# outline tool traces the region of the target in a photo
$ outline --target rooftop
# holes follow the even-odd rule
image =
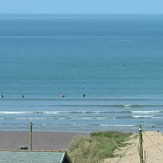
[[[0,162],[3,163],[71,163],[71,162],[68,157],[66,153],[64,152],[42,152],[38,151],[36,152],[30,151],[32,152],[26,151],[0,151]]]

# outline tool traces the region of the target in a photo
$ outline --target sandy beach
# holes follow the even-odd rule
[[[33,150],[65,150],[73,137],[77,135],[89,135],[87,134],[76,133],[68,132],[33,132],[32,137],[33,146],[32,144]],[[17,150],[24,146],[29,146],[29,133],[27,132],[6,132],[2,132],[1,130],[0,135],[0,148],[1,150],[5,150],[12,149]]]
[[[145,163],[162,163],[163,161],[163,133],[156,132],[150,131],[148,131],[143,133],[143,143],[144,155]],[[117,151],[115,152],[123,157],[118,157],[111,159],[110,158],[105,160],[104,163],[140,163],[140,160],[138,152],[138,137],[133,139],[132,139],[128,142],[131,144],[126,147],[122,148],[121,148]]]
[[[33,150],[66,150],[70,142],[74,136],[79,135],[88,136],[89,134],[80,133],[64,132],[33,132]],[[146,163],[162,163],[163,161],[163,133],[150,131],[148,131],[143,133],[143,139],[144,157],[146,161]],[[0,135],[0,149],[3,150],[19,150],[21,146],[28,146],[29,139],[28,132],[12,132],[10,131],[6,132],[2,132],[1,130]],[[116,154],[118,154],[122,156],[122,157],[109,158],[104,160],[104,163],[139,163],[140,161],[138,151],[138,137],[134,137],[129,141],[129,145],[118,150],[116,150]]]

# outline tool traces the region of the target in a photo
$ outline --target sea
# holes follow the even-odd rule
[[[140,124],[146,130],[163,131],[163,15],[46,15],[42,14],[38,15],[28,14],[1,14],[0,17],[0,131],[26,131],[30,122],[33,124],[33,130],[38,131],[65,132],[88,132],[112,130],[130,132],[137,132]]]

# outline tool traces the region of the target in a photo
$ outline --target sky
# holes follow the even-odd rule
[[[25,14],[30,13],[34,13],[39,14],[37,13],[45,14],[43,13],[52,14],[163,14],[163,0],[0,0],[0,13],[23,13]]]

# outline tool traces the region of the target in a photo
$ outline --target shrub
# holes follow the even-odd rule
[[[99,158],[98,142],[94,140],[91,138],[79,136],[78,136],[74,138],[70,145],[68,149],[68,153],[73,163],[98,163],[100,159]]]

